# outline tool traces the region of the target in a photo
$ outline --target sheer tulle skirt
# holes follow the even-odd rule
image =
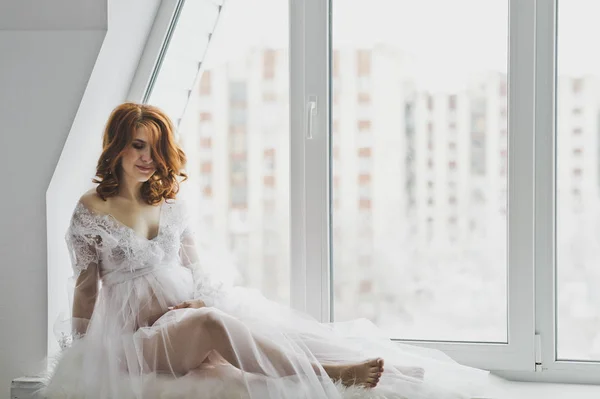
[[[357,397],[415,398],[469,398],[483,392],[487,378],[487,372],[459,365],[440,352],[391,342],[373,323],[363,319],[343,323],[323,324],[301,313],[266,299],[256,291],[238,287],[212,293],[207,298],[208,307],[167,311],[169,307],[198,296],[189,269],[177,265],[163,268],[122,281],[104,285],[100,291],[86,335],[60,354],[45,393],[49,397],[128,398],[188,397],[311,398],[335,398],[348,397],[348,391],[330,379],[321,365],[359,362],[380,356],[385,362],[385,370],[376,388],[367,390],[352,388]],[[424,378],[413,377],[406,369],[423,368]]]

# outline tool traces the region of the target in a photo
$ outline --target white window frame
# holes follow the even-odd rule
[[[317,0],[289,0],[290,41],[289,46],[290,64],[290,192],[291,242],[290,299],[292,307],[310,314],[321,321],[330,320],[331,310],[329,298],[330,282],[329,220],[328,216],[329,192],[329,113],[329,43],[328,2]],[[311,115],[309,100],[316,100],[316,114]],[[313,121],[309,130],[309,119]]]
[[[324,322],[329,322],[332,316],[331,289],[332,279],[329,218],[330,175],[329,136],[331,111],[329,97],[330,76],[329,51],[331,44],[330,26],[331,2],[320,0],[290,0],[290,81],[291,149],[291,237],[292,259],[291,282],[292,306],[306,312]],[[509,199],[508,274],[508,344],[409,341],[414,344],[441,349],[461,363],[491,370],[535,371],[534,274],[534,193],[534,136],[535,10],[535,1],[509,0]],[[317,99],[316,111],[309,139],[309,101]]]
[[[163,59],[167,51],[174,30],[185,2],[185,0],[162,0],[157,12],[152,28],[149,33],[144,50],[140,59],[136,73],[133,79],[126,100],[135,102],[146,103],[150,97],[155,79],[156,79]]]
[[[588,361],[561,361],[557,359],[557,322],[556,311],[557,307],[556,254],[556,117],[557,60],[557,24],[558,0],[536,0],[536,65],[535,76],[536,80],[535,107],[535,164],[536,168],[535,181],[536,200],[535,215],[535,294],[536,336],[538,341],[537,366],[534,372],[521,373],[509,372],[501,373],[505,378],[533,381],[596,384],[600,384],[600,362]]]

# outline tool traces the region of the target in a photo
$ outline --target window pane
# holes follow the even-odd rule
[[[235,284],[258,289],[268,297],[282,303],[289,303],[289,124],[288,9],[287,2],[227,0],[208,49],[201,73],[192,92],[179,129],[182,143],[189,159],[188,168],[190,179],[181,186],[194,201],[197,230],[204,241],[208,239],[213,259],[209,258],[210,268],[230,279]]]
[[[366,317],[389,332],[390,336],[401,339],[507,342],[507,121],[508,0],[448,0],[333,1],[332,98],[332,202],[333,300],[335,321]]]
[[[558,2],[557,117],[556,143],[557,169],[556,249],[557,253],[557,357],[564,360],[600,360],[600,184],[600,59],[597,53],[584,44],[593,42],[600,32],[595,16],[600,10],[600,4],[583,0],[571,0]]]

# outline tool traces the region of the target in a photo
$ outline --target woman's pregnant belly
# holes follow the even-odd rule
[[[137,328],[153,325],[156,320],[157,320],[168,311],[168,307],[177,305],[186,300],[192,299],[193,291],[193,280],[189,270],[181,266],[171,267],[172,268],[159,269],[139,278],[146,281],[136,282],[136,286],[146,287],[142,289],[137,320]]]

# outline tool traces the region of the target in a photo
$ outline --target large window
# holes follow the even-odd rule
[[[508,83],[508,0],[417,1],[332,1],[332,10],[332,200],[333,305],[335,321],[365,317],[382,327],[394,338],[429,340],[507,342],[507,297]]]
[[[556,105],[556,151],[557,173],[556,178],[557,216],[557,307],[558,325],[557,358],[564,360],[600,360],[600,227],[600,58],[595,51],[589,51],[587,44],[600,34],[600,27],[593,16],[600,9],[595,2],[580,1],[560,1],[558,9],[558,35]]]
[[[600,121],[600,62],[592,47],[597,3],[587,1],[457,0],[347,0],[259,1],[228,0],[181,118],[176,117],[183,144],[190,157],[191,197],[195,198],[197,223],[220,260],[213,265],[236,283],[261,290],[267,297],[293,306],[325,322],[365,317],[383,329],[390,338],[443,350],[458,361],[524,379],[600,382],[600,296],[596,293],[600,275],[595,264],[600,251]],[[168,75],[176,72],[165,55],[162,63]],[[167,108],[184,110],[179,101],[168,101]],[[154,103],[169,96],[157,90]]]

